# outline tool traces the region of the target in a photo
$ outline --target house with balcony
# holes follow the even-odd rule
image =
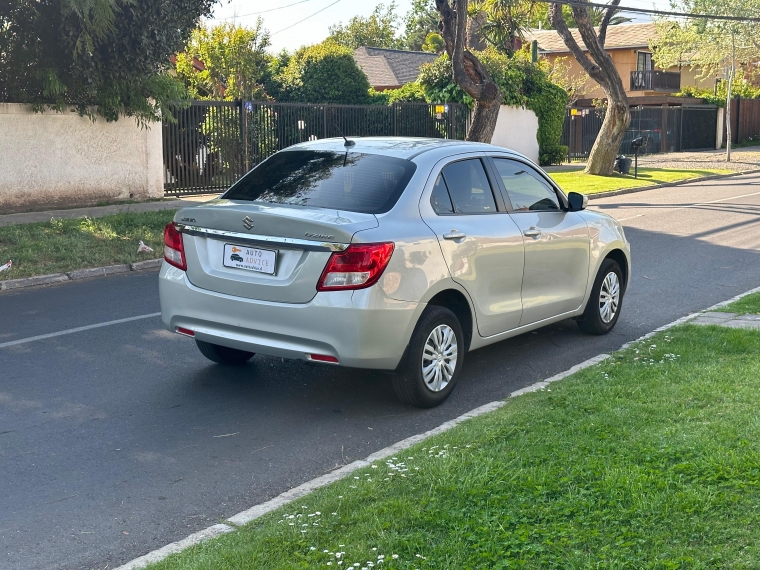
[[[657,29],[653,22],[647,23],[623,24],[610,26],[607,31],[605,49],[611,57],[623,81],[631,106],[672,104],[679,105],[697,100],[670,97],[670,94],[678,92],[685,86],[693,86],[712,89],[715,83],[715,77],[699,78],[700,70],[688,66],[659,69],[654,65],[650,45],[657,42]],[[578,106],[590,106],[593,99],[602,99],[606,97],[600,86],[588,76],[572,55],[557,32],[553,30],[531,30],[525,34],[525,42],[537,41],[539,54],[553,63],[562,57],[567,68],[567,76],[585,78],[585,82],[578,94]],[[570,30],[582,50],[587,51],[577,29]]]

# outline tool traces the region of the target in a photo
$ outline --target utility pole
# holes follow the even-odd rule
[[[731,162],[731,146],[732,142],[731,119],[731,105],[733,81],[735,73],[735,33],[733,27],[731,29],[731,57],[728,80],[727,87],[726,112],[726,130],[727,134],[726,149],[726,162]]]

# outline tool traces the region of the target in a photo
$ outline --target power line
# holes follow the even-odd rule
[[[301,0],[284,6],[280,6],[266,10],[262,11],[244,14],[239,15],[235,15],[217,19],[223,20],[240,18],[249,16],[262,14],[286,8],[307,2],[311,1],[313,0]]]
[[[760,17],[748,17],[730,16],[709,14],[687,13],[640,8],[618,6],[613,8],[617,12],[637,13],[681,17],[693,19],[707,19],[728,21],[751,22],[760,22]],[[584,6],[591,7],[608,8],[613,7],[608,4],[597,3],[574,0],[539,0],[543,2],[560,4],[572,6]]]
[[[296,22],[269,35],[273,36],[281,32],[291,28],[307,20],[325,10],[336,4],[342,0],[337,0],[327,6]]]

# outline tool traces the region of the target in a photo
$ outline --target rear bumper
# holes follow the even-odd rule
[[[379,286],[357,291],[320,292],[307,304],[294,304],[260,301],[237,297],[198,288],[189,282],[184,272],[164,263],[159,276],[159,292],[163,325],[173,333],[179,327],[192,330],[198,340],[267,355],[308,360],[310,354],[335,356],[343,366],[391,370],[396,368],[405,350],[423,306],[417,303],[393,300],[387,297]]]

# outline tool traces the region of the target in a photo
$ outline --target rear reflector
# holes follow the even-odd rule
[[[333,253],[329,259],[317,286],[318,291],[362,289],[371,286],[380,278],[390,259],[394,250],[394,243],[361,244],[352,244],[345,251]]]
[[[328,355],[310,354],[310,359],[316,361],[328,362],[337,363],[339,362],[338,358]]]
[[[187,336],[194,337],[194,331],[181,327],[176,327],[176,332]]]
[[[183,240],[182,234],[178,230],[173,222],[171,222],[165,226],[164,237],[164,259],[170,264],[184,271],[187,269],[184,251]]]

